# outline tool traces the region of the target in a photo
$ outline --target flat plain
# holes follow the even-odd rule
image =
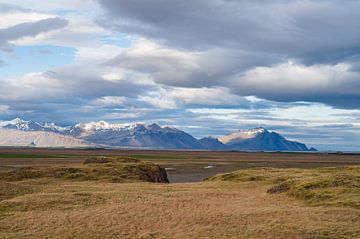
[[[234,152],[137,150],[110,150],[1,148],[0,154],[0,238],[360,238],[360,156],[355,154],[297,153],[256,153]],[[119,157],[123,160],[128,158],[135,161],[124,161],[128,170],[129,162],[133,165],[143,165],[142,161],[148,161],[167,169],[170,184],[149,182],[146,177],[128,177],[124,180],[109,180],[103,175],[99,178],[86,178],[74,169],[85,169],[84,161],[92,157],[103,158]],[[33,173],[60,167],[65,173],[70,173],[71,177],[51,177],[47,174]],[[21,169],[31,168],[31,178]]]

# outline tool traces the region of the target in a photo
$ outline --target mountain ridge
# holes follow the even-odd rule
[[[45,132],[54,133],[49,135],[50,138],[58,138],[57,135],[72,137],[72,140],[76,145],[81,144],[97,145],[115,147],[153,148],[160,149],[190,149],[213,150],[234,150],[257,151],[310,151],[314,148],[309,148],[303,143],[288,140],[279,134],[260,127],[248,130],[239,130],[228,135],[217,138],[209,137],[198,139],[187,133],[174,127],[166,126],[160,126],[155,123],[149,125],[141,123],[109,123],[105,121],[101,121],[85,123],[80,123],[70,126],[60,126],[54,123],[40,123],[30,120],[24,120],[19,117],[9,121],[0,121],[0,129],[15,130],[25,132]],[[53,141],[56,142],[56,139],[48,139]],[[4,134],[4,131],[0,131],[0,134]]]

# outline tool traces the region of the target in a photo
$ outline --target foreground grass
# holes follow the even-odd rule
[[[90,158],[86,163],[71,170],[57,167],[37,167],[25,170],[26,173],[0,174],[0,238],[335,238],[360,238],[359,180],[359,167],[329,168],[309,170],[295,169],[271,169],[267,168],[246,170],[211,177],[206,182],[181,184],[157,184],[139,181],[143,178],[127,178],[132,173],[143,175],[140,169],[124,171],[123,166],[131,165],[142,166],[144,162],[127,157],[115,158]],[[111,180],[113,176],[119,177],[119,172],[127,174],[125,178],[132,180]],[[38,172],[38,176],[34,177],[33,171]],[[81,173],[79,177],[72,176]]]
[[[119,184],[103,182],[89,182],[69,181],[50,179],[19,181],[19,185],[37,188],[32,193],[24,194],[0,202],[0,238],[159,238],[357,238],[360,234],[359,210],[348,208],[307,207],[298,201],[289,199],[285,194],[279,194],[273,195],[266,193],[267,186],[252,182],[231,183],[219,182],[162,185],[147,183],[127,183]]]
[[[304,201],[308,204],[314,206],[335,206],[350,207],[360,209],[360,166],[353,167],[340,167],[313,169],[303,170],[305,169],[285,169],[257,168],[237,171],[231,173],[221,174],[208,178],[207,181],[225,181],[238,182],[255,181],[271,185],[267,192],[272,194],[283,193]]]

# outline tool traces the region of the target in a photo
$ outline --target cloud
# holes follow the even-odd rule
[[[200,105],[205,106],[203,105],[214,106],[233,106],[244,107],[244,104],[250,104],[246,99],[230,93],[228,89],[224,88],[173,88],[172,90],[168,91],[167,95],[173,98],[174,100],[182,102],[183,104],[192,105]]]
[[[254,65],[267,65],[271,62],[276,62],[276,59],[270,55],[265,54],[261,56],[250,52],[238,51],[222,49],[213,49],[201,52],[178,49],[167,47],[155,42],[144,39],[138,39],[129,47],[123,50],[113,59],[107,62],[108,65],[115,66],[150,75],[154,81],[158,83],[171,86],[186,87],[205,87],[220,86],[226,83],[225,79],[235,73],[244,71],[251,68]]]
[[[279,0],[273,1],[243,1],[203,0],[188,2],[157,0],[146,2],[138,0],[97,0],[106,12],[97,22],[112,30],[137,36],[141,39],[127,49],[123,51],[111,62],[117,66],[146,74],[158,84],[176,87],[199,88],[227,88],[234,94],[241,96],[253,96],[274,101],[293,102],[300,101],[319,102],[342,108],[360,108],[360,86],[357,80],[360,57],[359,33],[360,23],[360,2],[331,0],[323,1],[302,1],[298,0],[290,1]]]
[[[259,55],[238,51],[232,52],[220,49],[197,52],[166,47],[150,41],[142,39],[134,42],[129,48],[120,50],[118,55],[105,64],[113,67],[117,67],[117,71],[126,70],[142,73],[158,84],[173,87],[175,91],[165,91],[170,98],[177,94],[178,96],[182,94],[195,95],[199,98],[205,89],[221,89],[230,93],[228,98],[221,97],[213,98],[204,97],[203,102],[207,100],[209,105],[220,105],[228,102],[230,106],[242,96],[252,96],[273,101],[290,102],[306,101],[311,102],[319,102],[342,108],[358,108],[360,104],[360,84],[358,80],[360,76],[360,72],[354,71],[352,62],[343,62],[336,64],[320,64],[306,65],[294,59],[290,59],[285,62],[276,63],[276,59],[272,64],[267,64],[273,57],[259,59]],[[174,103],[164,101],[161,107],[171,107]],[[117,78],[110,72],[106,75],[110,79]],[[155,97],[160,101],[165,98],[163,97]],[[185,88],[189,88],[186,92]]]
[[[19,7],[15,5],[1,4],[5,7],[0,13],[1,16],[0,27],[4,29],[13,27],[17,25],[24,24],[34,23],[38,21],[55,18],[66,21],[66,26],[47,31],[43,31],[35,35],[25,36],[11,41],[12,44],[17,45],[56,45],[76,48],[81,47],[93,47],[102,44],[102,37],[110,36],[112,34],[105,29],[94,23],[92,14],[96,8],[95,3],[91,0],[80,0],[78,1],[53,1],[34,8],[32,1],[21,1],[20,5],[24,7]],[[13,0],[14,4],[19,2]]]
[[[9,109],[11,108],[7,105],[0,105],[0,114],[6,115],[4,114],[9,114]]]
[[[0,29],[0,47],[4,45],[8,45],[10,41],[16,40],[25,37],[31,36],[35,36],[41,33],[57,29],[64,27],[68,24],[68,21],[64,19],[57,17],[53,18],[50,18],[37,21],[18,24],[4,29]]]
[[[92,0],[60,0],[44,1],[40,4],[35,4],[33,0],[11,0],[11,4],[8,4],[9,0],[0,0],[0,1],[0,5],[4,6],[8,6],[8,8],[21,8],[16,6],[21,6],[28,9],[35,8],[35,6],[38,11],[61,11],[61,10],[65,11],[85,10],[89,10],[94,8],[94,5]],[[3,1],[5,3],[1,4]]]
[[[360,82],[359,84],[360,73],[351,70],[351,65],[346,63],[341,63],[334,65],[318,65],[306,66],[302,64],[295,63],[291,62],[276,65],[271,67],[256,67],[242,74],[233,77],[229,86],[232,90],[238,94],[247,94],[254,95],[261,98],[278,101],[292,102],[297,101],[320,102],[343,108],[359,108],[360,104]]]
[[[25,12],[29,12],[30,10],[16,5],[3,3],[0,2],[0,13],[16,12],[20,11]]]
[[[119,31],[151,38],[164,40],[168,44],[189,49],[199,49],[215,47],[222,47],[280,54],[292,58],[301,58],[305,61],[321,60],[326,61],[335,61],[334,57],[328,60],[326,56],[337,55],[341,58],[360,53],[358,42],[360,34],[357,30],[360,26],[360,17],[358,13],[360,6],[359,1],[349,1],[345,2],[336,0],[322,1],[302,1],[298,0],[290,1],[281,0],[271,1],[236,1],[214,0],[200,0],[191,2],[160,0],[149,1],[133,0],[97,0],[108,14],[98,21],[104,25]]]
[[[100,46],[92,47],[82,47],[78,48],[78,49],[75,56],[75,61],[78,62],[87,63],[85,62],[91,63],[96,62],[101,63],[104,61],[114,58],[120,54],[124,49],[120,47],[113,45],[105,44]]]

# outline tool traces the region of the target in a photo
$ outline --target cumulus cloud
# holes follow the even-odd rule
[[[159,0],[145,2],[137,0],[97,0],[106,11],[105,15],[97,21],[112,30],[145,38],[119,54],[112,62],[122,67],[148,74],[157,83],[170,86],[194,88],[214,88],[223,87],[240,96],[249,96],[253,95],[270,100],[290,102],[301,101],[320,102],[338,107],[358,108],[360,102],[358,74],[360,50],[359,45],[360,34],[358,30],[360,26],[360,3],[356,1],[298,1],[243,1],[203,0],[188,2]]]
[[[0,13],[14,12],[15,11],[29,12],[29,10],[25,8],[15,5],[11,4],[3,3],[0,2]]]
[[[9,111],[10,107],[7,105],[0,105],[0,114],[4,114],[4,115],[9,113]]]
[[[242,107],[250,103],[246,99],[239,96],[231,93],[225,88],[174,88],[168,92],[168,96],[172,97],[174,100],[182,102],[183,104],[192,105],[200,105],[221,106],[235,106]]]
[[[56,45],[77,48],[93,47],[101,44],[101,37],[107,36],[111,35],[110,32],[100,26],[93,21],[92,12],[97,9],[94,2],[92,0],[66,1],[53,1],[41,4],[41,6],[34,4],[31,0],[27,1],[20,1],[21,3],[17,5],[1,4],[2,0],[0,0],[0,12],[1,18],[0,25],[0,29],[5,29],[13,27],[17,25],[34,23],[38,21],[55,18],[66,22],[65,26],[31,35],[11,40],[14,45]],[[12,1],[12,4],[17,4],[19,1]],[[6,49],[11,50],[9,47],[2,46]]]
[[[50,115],[62,114],[61,111],[68,112],[67,117],[76,119],[79,112],[87,113],[92,116],[109,111],[113,111],[119,108],[124,108],[127,100],[131,100],[136,101],[139,95],[144,95],[151,91],[154,91],[156,87],[150,83],[128,77],[120,81],[110,81],[103,78],[103,75],[108,71],[108,67],[97,64],[89,65],[84,65],[78,64],[55,68],[50,71],[35,73],[30,73],[20,77],[14,77],[0,80],[2,86],[0,89],[0,102],[9,106],[9,108],[14,114],[17,112],[22,115],[31,115],[33,117],[37,117],[42,114],[42,118]]]
[[[214,0],[200,0],[191,2],[160,0],[149,1],[133,0],[97,0],[108,13],[103,20],[98,20],[103,24],[119,31],[135,34],[157,39],[163,39],[169,44],[189,48],[201,49],[205,47],[220,46],[239,49],[248,49],[252,51],[271,52],[292,57],[296,56],[303,57],[307,60],[315,58],[326,60],[326,55],[345,53],[346,51],[358,46],[358,41],[360,34],[357,30],[360,26],[360,17],[358,13],[360,6],[359,1],[339,1],[335,0],[323,1],[302,1],[298,0],[290,1],[281,0],[271,1],[236,1]],[[353,50],[344,55],[351,55],[355,53]]]
[[[221,85],[226,84],[225,79],[235,73],[244,71],[251,68],[254,65],[266,65],[272,62],[276,62],[276,59],[271,55],[265,55],[260,56],[253,53],[239,50],[231,51],[224,49],[213,49],[206,51],[192,51],[167,47],[152,41],[144,39],[138,39],[128,48],[122,50],[114,59],[110,60],[107,64],[147,74],[156,82],[164,85],[184,87],[210,87],[216,85]]]
[[[57,29],[64,27],[68,24],[68,21],[64,19],[57,17],[53,18],[50,18],[37,21],[33,22],[28,22],[15,25],[4,29],[0,29],[0,47],[3,45],[8,45],[10,41],[20,39],[24,37],[31,36],[35,36],[43,32],[45,32]]]
[[[17,6],[22,6],[24,10],[24,8],[30,9],[35,7],[39,11],[57,11],[62,10],[73,11],[81,9],[88,10],[92,8],[94,8],[93,0],[60,0],[44,1],[40,3],[42,4],[37,4],[32,0],[11,0],[11,4],[7,4],[10,2],[7,0],[0,0],[0,4],[1,8],[3,6],[11,9],[18,8],[22,8]]]
[[[334,65],[317,65],[307,66],[290,62],[268,67],[256,67],[242,74],[233,77],[230,84],[233,91],[239,94],[248,94],[272,100],[289,102],[296,101],[321,102],[327,103],[342,108],[359,108],[360,104],[360,73],[351,70],[351,65],[345,63],[341,63]]]

